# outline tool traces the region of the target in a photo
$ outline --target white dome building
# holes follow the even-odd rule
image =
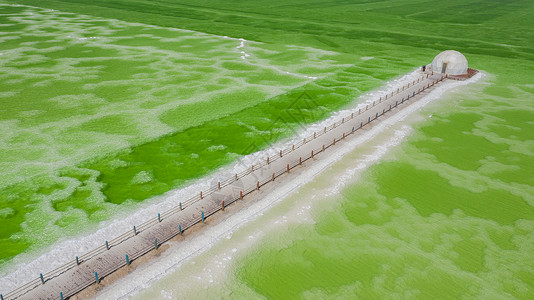
[[[468,64],[467,60],[464,55],[457,51],[451,50],[446,50],[437,55],[434,59],[431,64],[431,70],[436,73],[439,73],[453,75],[462,75],[467,74],[468,68]]]

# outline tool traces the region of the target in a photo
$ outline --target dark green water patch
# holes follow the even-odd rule
[[[466,236],[459,241],[455,243],[453,249],[458,255],[458,256],[451,259],[462,269],[468,272],[476,273],[482,271],[486,269],[484,266],[485,261],[484,260],[486,247],[485,242],[477,240],[470,236]]]
[[[502,225],[513,225],[515,221],[524,219],[529,220],[534,220],[534,208],[526,203],[522,198],[513,195],[506,191],[490,188],[483,192],[472,192],[463,188],[451,185],[449,181],[439,176],[436,172],[416,169],[413,165],[405,163],[389,162],[380,164],[374,168],[375,180],[379,185],[378,192],[390,199],[397,198],[405,199],[423,216],[427,217],[434,213],[449,215],[456,209],[460,209],[466,214],[471,216],[495,221]]]
[[[426,136],[434,137],[434,139],[428,139],[424,138],[413,143],[422,152],[431,154],[437,158],[440,162],[446,163],[456,168],[464,170],[477,170],[482,164],[481,160],[488,156],[498,157],[505,150],[510,146],[506,144],[496,144],[483,137],[476,135],[471,132],[475,127],[476,122],[482,120],[482,117],[475,114],[463,113],[453,113],[446,118],[434,122],[430,125],[423,126],[420,130]],[[469,151],[474,147],[480,151]]]

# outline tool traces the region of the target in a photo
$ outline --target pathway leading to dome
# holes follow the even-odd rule
[[[4,296],[4,299],[59,299],[73,296],[87,289],[76,297],[90,297],[99,286],[108,284],[125,275],[138,265],[149,261],[149,257],[156,255],[170,246],[161,244],[169,240],[181,241],[180,236],[184,234],[193,234],[201,229],[205,222],[211,222],[208,217],[224,210],[226,206],[237,201],[242,208],[248,201],[263,197],[283,181],[294,179],[299,168],[305,168],[326,155],[345,140],[352,138],[360,132],[368,130],[387,118],[425,96],[439,84],[448,79],[448,74],[438,74],[433,71],[436,67],[432,64],[429,71],[419,73],[420,77],[380,98],[329,126],[290,148],[281,150],[278,156],[265,158],[265,162],[251,166],[250,171],[244,175],[231,178],[222,185],[211,188],[213,192],[204,194],[200,191],[200,199],[192,203],[185,209],[170,213],[165,212],[157,216],[152,225],[135,234],[127,233],[120,236],[127,236],[115,243],[104,243],[106,248],[90,251],[95,254],[79,264],[73,263],[35,279],[24,286]],[[440,62],[446,61],[447,55]]]

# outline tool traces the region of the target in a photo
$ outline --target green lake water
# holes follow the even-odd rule
[[[326,298],[534,298],[534,179],[534,68],[533,3],[529,1],[417,1],[373,2],[245,1],[229,6],[226,1],[173,1],[63,1],[16,1],[86,16],[47,12],[35,8],[0,6],[3,26],[0,47],[2,89],[1,136],[2,155],[0,258],[5,263],[19,253],[42,250],[62,237],[96,229],[99,221],[111,219],[119,209],[135,210],[144,199],[180,186],[293,133],[305,124],[317,121],[350,104],[355,97],[429,61],[442,50],[455,49],[465,54],[471,66],[487,73],[483,81],[459,89],[423,111],[430,116],[412,124],[413,132],[381,161],[369,167],[338,194],[328,196],[315,193],[313,184],[300,193],[311,197],[308,222],[290,221],[283,229],[275,228],[249,239],[245,229],[201,257],[199,264],[207,267],[213,258],[233,249],[232,243],[243,241],[222,275],[214,283],[202,281],[178,292],[171,283],[207,272],[201,268],[187,265],[141,294],[163,299],[177,295],[204,295],[225,298],[321,299]],[[241,43],[221,36],[249,39],[250,63],[244,63],[235,47]],[[103,38],[98,44],[80,45],[71,38]],[[205,34],[168,30],[143,24],[194,30]],[[307,203],[297,195],[280,207]],[[49,38],[32,32],[34,22],[41,31],[52,31]],[[275,207],[269,216],[274,219],[284,209]],[[250,224],[259,226],[270,220],[268,216]],[[344,167],[337,165],[335,175],[343,172]],[[314,81],[299,74],[320,77]],[[177,51],[179,42],[189,46]]]
[[[280,299],[297,298],[320,299],[325,297],[342,298],[437,298],[442,299],[473,298],[513,298],[528,299],[534,296],[533,266],[534,192],[530,175],[534,170],[532,147],[532,93],[523,86],[504,79],[492,79],[488,85],[449,99],[435,111],[426,111],[432,114],[431,120],[422,123],[411,137],[397,150],[396,157],[371,167],[360,180],[344,189],[334,211],[316,212],[314,225],[297,227],[282,241],[272,242],[271,232],[257,248],[237,263],[236,277],[260,295]]]

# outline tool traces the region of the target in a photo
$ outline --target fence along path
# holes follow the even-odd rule
[[[240,200],[272,181],[318,155],[323,154],[327,149],[391,111],[416,99],[418,95],[430,89],[448,77],[444,75],[432,75],[421,72],[421,77],[380,98],[359,111],[350,114],[286,149],[279,150],[279,154],[272,156],[229,178],[208,189],[203,191],[182,202],[177,202],[175,208],[157,215],[152,219],[142,224],[132,227],[131,231],[124,233],[109,241],[103,241],[102,246],[77,257],[70,262],[56,269],[40,275],[19,288],[0,296],[0,300],[17,299],[64,299],[74,295],[92,284],[98,283],[101,279],[145,254],[157,248],[163,243],[178,235],[213,214],[236,201]]]

